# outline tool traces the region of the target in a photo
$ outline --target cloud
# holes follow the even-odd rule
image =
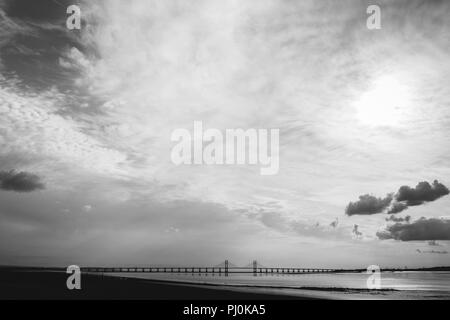
[[[92,206],[88,204],[83,206],[83,211],[88,212],[90,212],[92,210]]]
[[[327,239],[349,239],[349,228],[342,226],[338,227],[337,220],[336,220],[331,224],[336,223],[336,227],[330,228],[327,225],[321,226],[319,222],[312,224],[307,221],[303,221],[292,217],[286,216],[278,212],[261,212],[249,215],[249,216],[259,221],[265,226],[282,233],[289,234],[293,234],[308,237]]]
[[[10,171],[0,171],[0,189],[9,191],[24,192],[29,192],[45,188],[45,185],[41,181],[40,177],[34,174],[26,172],[17,172],[12,170]]]
[[[428,202],[434,201],[450,193],[448,188],[437,180],[434,180],[432,185],[425,181],[421,182],[414,188],[407,186],[401,186],[394,198],[392,193],[387,195],[385,198],[377,198],[374,196],[368,194],[360,196],[358,201],[349,203],[346,209],[345,213],[350,216],[353,215],[370,215],[380,213],[395,214],[404,211],[410,206],[416,206]]]
[[[394,215],[390,215],[389,218],[384,219],[387,221],[398,222],[405,222],[409,223],[410,222],[411,216],[407,215],[409,216],[403,217],[397,217]]]
[[[384,231],[377,232],[377,237],[382,240],[391,239],[406,241],[417,241],[440,240],[450,240],[450,219],[444,219],[432,218],[428,219],[423,217],[422,218],[411,223],[396,223],[387,227]]]
[[[370,215],[383,212],[390,204],[393,198],[391,194],[389,194],[384,198],[377,198],[374,196],[367,194],[359,197],[358,201],[349,203],[346,209],[346,213],[348,216],[357,215]]]
[[[69,69],[88,68],[90,67],[90,62],[80,50],[75,47],[71,47],[67,52],[65,52],[64,56],[59,58],[58,62],[61,67]]]
[[[416,187],[412,188],[408,186],[401,186],[396,196],[396,200],[400,202],[406,202],[406,205],[411,206],[415,206],[420,205],[426,202],[434,201],[450,193],[449,189],[443,184],[438,182],[438,180],[434,180],[432,185],[425,181],[418,183]]]
[[[3,2],[0,2],[0,48],[4,49],[3,48],[9,41],[14,36],[19,35],[30,34],[31,28],[24,23],[19,21],[15,21],[9,17],[1,6]],[[0,68],[2,65],[2,58],[0,55]]]
[[[387,213],[390,214],[395,214],[407,209],[408,207],[407,205],[401,202],[393,202],[389,209]]]
[[[124,171],[119,168],[119,163],[124,164],[127,156],[121,151],[105,142],[104,134],[92,120],[89,125],[85,121],[77,120],[76,116],[62,115],[61,106],[67,103],[63,94],[56,89],[37,92],[20,92],[13,81],[9,81],[0,89],[0,127],[4,128],[0,136],[0,156],[16,153],[21,154],[21,158],[46,158],[55,159],[60,163],[74,165],[79,168],[83,168],[100,173],[120,173]]]

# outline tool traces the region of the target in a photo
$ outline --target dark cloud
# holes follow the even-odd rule
[[[396,196],[396,200],[399,202],[405,202],[407,206],[413,206],[420,205],[426,202],[434,201],[438,199],[443,196],[448,195],[450,192],[448,188],[444,185],[440,183],[435,179],[432,185],[425,181],[421,182],[414,188],[407,186],[401,186]]]
[[[41,181],[40,177],[34,174],[29,173],[25,172],[17,172],[13,170],[11,171],[0,171],[0,189],[4,190],[20,192],[29,192],[40,189],[44,189],[45,187]]]
[[[431,219],[422,218],[411,223],[396,223],[387,227],[386,230],[377,233],[378,238],[383,240],[388,239],[392,239],[404,241],[418,241],[441,240],[450,240],[450,219],[429,218]]]
[[[390,217],[385,219],[386,221],[399,222],[405,222],[409,223],[411,218],[411,216],[399,217],[394,216],[396,215],[390,215],[392,216],[388,216]]]
[[[407,186],[401,186],[394,198],[393,194],[389,194],[384,198],[378,198],[368,194],[360,196],[358,201],[349,203],[346,209],[345,213],[350,216],[353,215],[370,215],[379,213],[396,214],[405,210],[410,206],[415,206],[434,201],[450,193],[449,189],[444,185],[436,180],[431,184],[425,181],[421,182],[414,188]]]
[[[370,215],[383,212],[389,206],[393,199],[392,194],[388,194],[385,198],[378,198],[371,195],[367,194],[359,197],[358,201],[349,203],[346,209],[346,213],[348,216],[357,215]]]

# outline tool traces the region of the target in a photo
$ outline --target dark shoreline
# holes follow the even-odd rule
[[[53,300],[79,299],[86,300],[116,299],[149,300],[282,300],[315,299],[310,297],[293,295],[262,293],[258,293],[219,286],[202,285],[155,280],[84,274],[81,281],[81,290],[67,290],[66,281],[69,275],[63,272],[38,271],[0,270],[0,299],[5,300],[32,300],[36,299]]]

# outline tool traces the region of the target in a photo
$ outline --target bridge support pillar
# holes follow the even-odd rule
[[[228,260],[225,260],[225,275],[227,278],[228,274],[229,264]]]

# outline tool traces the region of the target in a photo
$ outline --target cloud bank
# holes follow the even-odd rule
[[[376,233],[377,237],[382,240],[393,239],[403,241],[420,241],[443,240],[450,240],[450,219],[444,219],[432,218],[428,219],[423,217],[422,218],[411,223],[404,223],[400,222],[389,226],[383,231]]]

